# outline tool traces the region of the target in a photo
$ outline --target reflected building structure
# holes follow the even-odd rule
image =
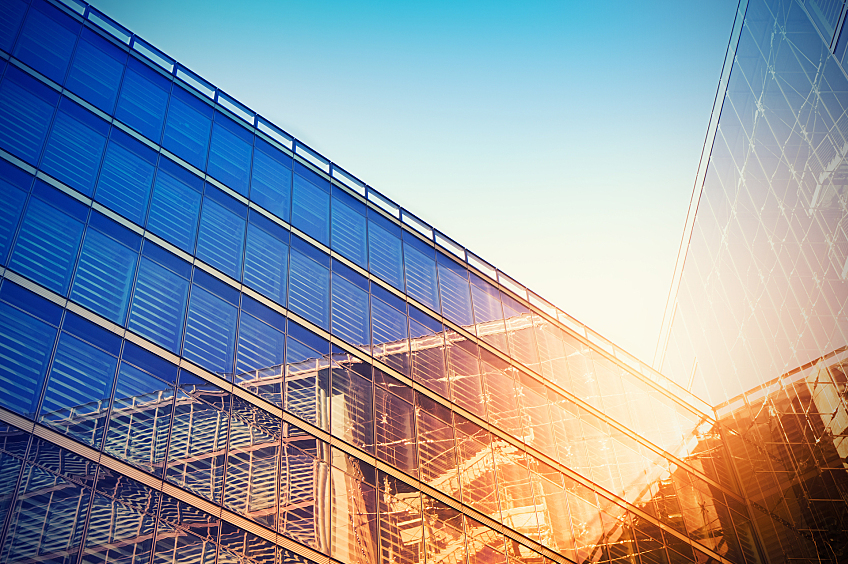
[[[78,0],[0,0],[0,478],[0,561],[7,563],[431,563],[776,563],[770,545],[786,518],[773,505],[776,488],[749,480],[767,468],[745,446],[756,442],[743,421],[761,424],[753,394],[715,409],[681,386],[633,357],[100,12]],[[844,379],[837,350],[822,369],[797,381],[811,388],[794,399],[769,399],[775,411],[800,428],[800,412],[812,426],[785,444],[770,439],[769,471],[791,490],[805,470],[799,448],[826,431],[833,445],[810,451],[831,466],[842,456],[842,419],[811,416],[839,405]],[[835,509],[842,483],[835,465],[828,479],[807,478],[795,492],[823,491]],[[836,553],[839,527],[803,537]],[[814,520],[829,511],[824,503],[809,513]]]

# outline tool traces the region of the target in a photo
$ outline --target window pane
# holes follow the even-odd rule
[[[211,108],[179,87],[175,87],[172,94],[168,111],[163,141],[163,146],[192,165],[200,169],[204,169],[207,154],[211,125]]]
[[[36,198],[31,198],[23,222],[10,262],[11,267],[52,290],[63,295],[67,292],[73,266],[83,231],[83,224]]]
[[[204,197],[198,237],[197,256],[235,279],[241,279],[240,272],[244,242],[245,220],[208,197]]]
[[[506,333],[506,329],[503,319],[503,312],[500,299],[500,292],[490,284],[472,275],[472,283],[471,288],[475,321],[478,336],[501,351],[508,352]]]
[[[7,255],[12,242],[13,237],[17,228],[27,195],[26,192],[14,186],[3,178],[0,178],[0,200],[3,204],[0,208],[0,264],[5,264]]]
[[[435,311],[439,311],[439,305],[438,286],[436,272],[436,262],[408,244],[404,244],[404,256],[407,290],[409,295]]]
[[[88,228],[85,239],[71,294],[72,299],[114,322],[124,325],[138,254],[94,229]]]
[[[18,58],[59,84],[63,83],[76,40],[80,25],[71,18],[45,2],[39,2],[29,10],[20,36],[13,54]]]
[[[237,307],[196,286],[192,287],[183,352],[184,356],[210,371],[227,374],[232,372],[237,315]]]
[[[52,367],[49,374],[47,386],[39,417],[40,422],[95,448],[99,448],[105,424],[104,419],[107,413],[117,364],[117,359],[109,354],[64,332],[60,337]]]
[[[212,176],[240,194],[247,196],[248,190],[248,179],[251,161],[252,139],[248,142],[245,137],[253,137],[247,131],[233,123],[224,125],[220,120],[232,121],[227,118],[216,115],[216,120],[213,126],[207,171]],[[235,132],[227,129],[227,125],[233,129],[237,128],[242,130]]]
[[[304,179],[300,175],[295,175],[294,182],[293,208],[292,215],[292,224],[302,231],[325,245],[329,245],[329,218],[330,196],[325,191]]]
[[[290,161],[292,160],[278,151],[274,151],[269,148],[269,152],[262,151],[258,145],[254,153],[250,197],[256,203],[284,220],[289,221],[289,215],[291,187],[291,170],[281,162],[284,160]]]
[[[407,316],[376,297],[372,296],[371,302],[372,308],[372,325],[373,355],[392,367],[405,374],[409,375],[409,346],[407,338]]]
[[[510,329],[508,333],[510,352],[515,359],[536,370],[540,370],[538,364],[539,360],[533,328],[532,314],[528,308],[510,297],[503,295],[502,300],[505,317],[508,321]]]
[[[251,371],[278,366],[284,363],[285,340],[283,332],[266,324],[252,316],[242,312],[239,328],[237,373],[240,374]]]
[[[377,493],[374,487],[347,474],[336,468],[332,468],[332,484],[333,512],[332,516],[333,554],[334,561],[362,564],[375,562],[377,547],[376,525],[377,517]]]
[[[166,474],[166,479],[192,492],[216,503],[220,503],[223,483],[225,455],[229,422],[229,413],[200,399],[208,392],[213,392],[207,395],[218,397],[218,407],[223,399],[229,402],[230,397],[221,390],[209,384],[185,385],[181,383],[180,388],[177,392]],[[185,372],[180,377],[182,381]]]
[[[469,281],[444,265],[439,263],[438,270],[443,315],[452,321],[462,326],[468,327],[473,325],[470,290]]]
[[[89,196],[93,194],[95,182],[106,142],[106,134],[109,128],[108,124],[81,107],[67,99],[63,99],[52,128],[41,164],[43,169],[60,180]]]
[[[370,349],[369,326],[369,294],[354,284],[334,273],[332,291],[332,311],[333,319],[332,332],[339,337],[356,346]]]
[[[132,330],[175,353],[179,351],[180,342],[187,301],[189,282],[178,275],[148,259],[143,257],[139,269],[128,326]]]
[[[33,165],[37,164],[58,99],[58,93],[15,68],[9,68],[0,87],[0,146]]]
[[[367,250],[366,221],[365,217],[334,198],[332,210],[332,248],[363,268],[367,268]]]
[[[28,315],[4,303],[0,303],[0,381],[0,387],[4,392],[0,397],[0,405],[28,417],[34,416],[56,334],[55,328]]]
[[[159,143],[165,116],[171,83],[169,81],[144,65],[130,57],[127,70],[126,70],[115,115],[117,119],[125,123],[155,142]]]
[[[329,407],[327,403],[329,394],[329,363],[327,359],[326,341],[322,341],[324,352],[320,352],[299,342],[289,334],[287,341],[285,394],[285,409],[299,417],[325,430],[329,430]]]
[[[126,53],[100,37],[92,31],[84,29],[76,49],[68,78],[66,82],[66,87],[94,105],[108,113],[112,112],[127,57]]]
[[[399,238],[393,235],[372,221],[369,221],[369,262],[371,272],[375,274],[398,289],[403,290],[403,272],[401,243]]]
[[[485,398],[483,393],[480,368],[477,356],[477,345],[452,333],[448,340],[452,341],[449,346],[448,363],[452,396],[453,401],[481,418],[485,418]]]
[[[229,509],[272,529],[276,528],[276,515],[278,506],[277,485],[281,442],[279,436],[279,425],[270,425],[271,429],[234,416],[231,419],[227,457],[227,465],[225,482],[224,505]],[[256,550],[252,558],[240,561],[246,564],[259,563],[262,547],[253,545],[244,548]],[[243,400],[234,398],[233,416],[237,405],[242,404]],[[273,558],[266,564],[274,564]],[[249,541],[242,536],[242,542]],[[229,547],[237,548],[233,543]]]
[[[250,223],[247,230],[247,245],[244,266],[244,283],[261,292],[266,296],[283,305],[286,303],[286,282],[288,259],[288,245],[254,224]]]
[[[23,0],[5,0],[0,7],[0,40],[0,48],[8,53],[11,52],[16,36],[28,7],[28,3]]]
[[[412,351],[413,361],[412,371],[413,379],[446,398],[449,398],[449,384],[446,369],[445,356],[444,333],[440,323],[431,318],[426,319],[433,327],[428,327],[410,316],[410,334],[412,341]]]
[[[325,329],[329,329],[329,269],[325,268],[298,251],[292,250],[291,257],[289,307],[296,313]]]
[[[412,404],[376,386],[375,400],[376,406],[376,412],[380,414],[376,424],[377,457],[382,460],[404,471],[415,475],[416,468],[414,412]]]
[[[113,130],[97,185],[96,199],[125,217],[140,225],[144,225],[154,172],[155,154],[145,146],[117,130]]]
[[[159,236],[186,251],[193,253],[200,207],[201,195],[192,188],[175,177],[164,172],[160,169],[156,177],[148,223],[148,228]]]
[[[374,450],[374,428],[373,393],[371,381],[361,377],[349,368],[339,367],[334,367],[332,377],[332,434],[373,454]]]
[[[118,375],[107,435],[104,446],[104,452],[161,477],[173,409],[174,391],[172,386],[135,367],[123,362]]]

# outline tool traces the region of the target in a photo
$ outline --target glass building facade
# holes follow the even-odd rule
[[[718,410],[623,351],[97,10],[77,0],[0,0],[0,545],[0,563],[397,563],[774,563],[768,544],[782,525],[767,488],[749,495],[745,472],[761,472],[755,461],[740,463],[734,404]],[[833,370],[830,396],[811,392],[791,405],[831,406],[845,386]],[[846,448],[834,439],[828,461]],[[768,538],[761,517],[777,524]],[[811,419],[831,430],[840,424]],[[788,472],[773,462],[768,472]]]
[[[846,8],[842,0],[742,0],[739,8],[707,137],[655,361],[660,371],[713,406],[768,562],[848,562],[848,468],[845,357],[848,346],[848,242],[846,235],[848,168],[848,76]]]

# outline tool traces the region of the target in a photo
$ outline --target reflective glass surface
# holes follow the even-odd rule
[[[223,91],[206,96],[202,80],[180,65],[163,72],[154,49],[135,37],[129,44],[72,12],[43,0],[29,4],[1,1],[0,46],[9,60],[0,79],[0,161],[0,356],[0,420],[9,422],[0,439],[0,554],[4,561],[126,562],[397,562],[756,562],[758,548],[747,541],[751,522],[714,419],[622,362],[511,286],[476,268],[462,250],[411,224],[389,202],[367,189],[364,196],[254,122],[246,122]]]

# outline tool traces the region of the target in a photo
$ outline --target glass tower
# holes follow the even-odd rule
[[[661,371],[714,406],[755,524],[769,562],[842,562],[848,559],[848,430],[846,359],[848,352],[848,245],[846,234],[848,170],[848,77],[846,9],[843,0],[743,0],[740,4],[706,142],[655,362]]]
[[[710,406],[612,344],[97,10],[78,0],[0,0],[0,563],[397,563],[760,563],[768,560],[726,433]]]

